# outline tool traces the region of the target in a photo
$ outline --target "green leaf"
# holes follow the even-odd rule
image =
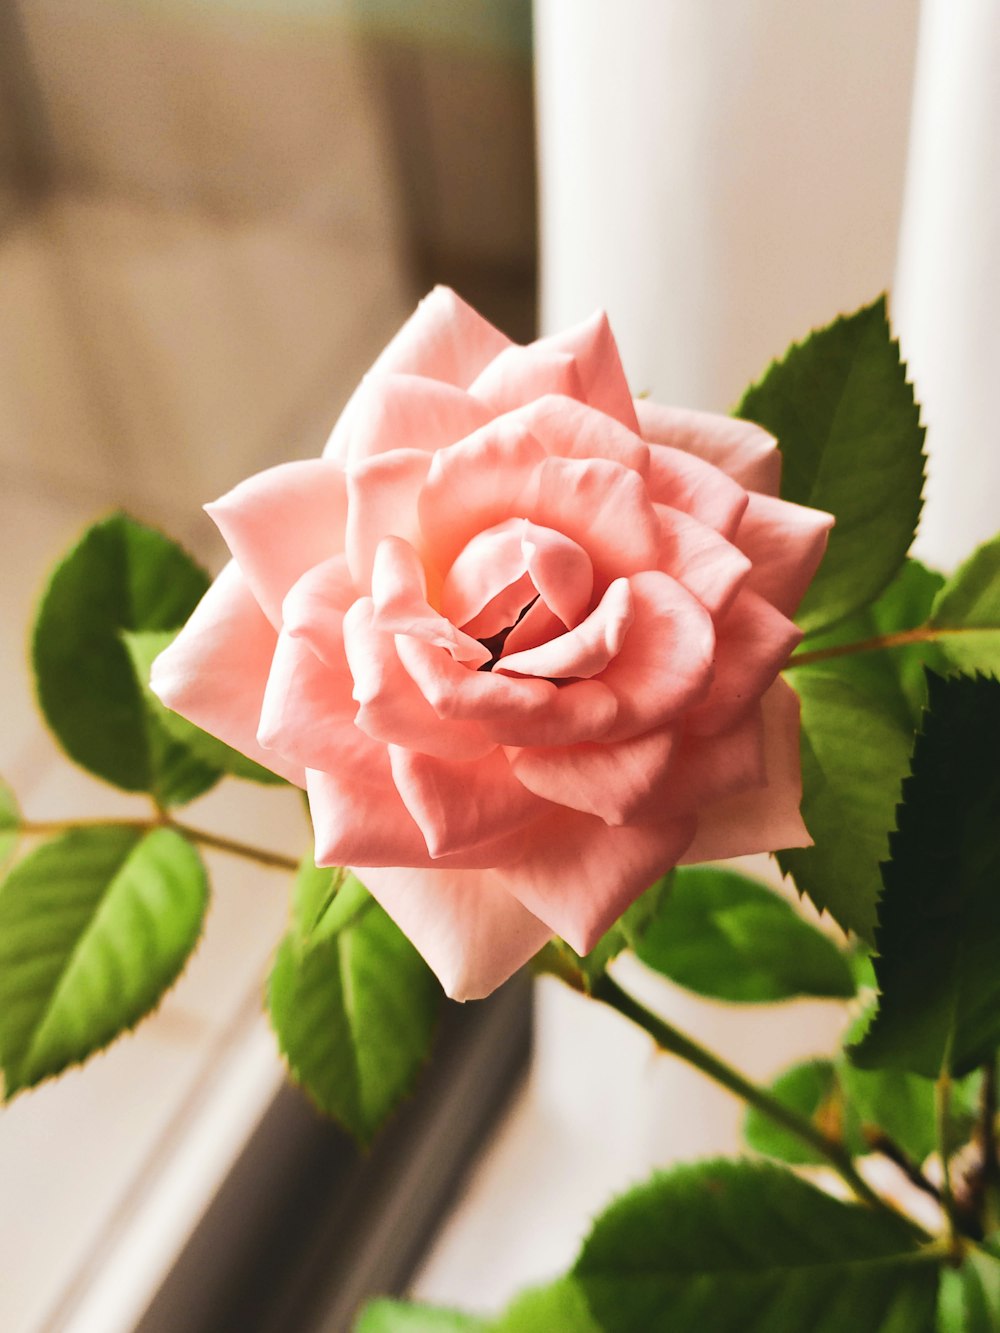
[[[146,630],[142,631],[125,631],[122,636],[131,660],[136,679],[147,707],[166,734],[205,765],[236,778],[251,780],[266,785],[287,785],[283,778],[258,764],[165,706],[148,686],[153,661],[176,637],[177,630]]]
[[[906,728],[916,729],[926,700],[925,664],[943,673],[948,669],[948,660],[940,644],[928,641],[881,650],[831,657],[819,669],[852,685]],[[833,629],[807,637],[800,652],[828,651],[845,645],[864,643],[879,637],[922,627],[929,621],[935,598],[944,583],[944,577],[909,558],[894,581],[877,601],[840,623]]]
[[[793,1066],[781,1074],[768,1090],[780,1101],[828,1133],[833,1129],[839,1132],[842,1115],[842,1106],[835,1068],[830,1060],[813,1060]],[[819,1163],[824,1160],[816,1150],[751,1106],[745,1116],[743,1131],[747,1145],[759,1153],[794,1165]]]
[[[918,1165],[936,1148],[935,1129],[934,1084],[927,1079],[897,1070],[860,1070],[847,1060],[838,1061],[837,1074],[843,1094],[862,1132],[864,1146],[869,1150],[878,1148],[877,1134],[880,1130]],[[860,1145],[854,1145],[857,1152],[863,1151]]]
[[[601,1326],[594,1321],[580,1286],[572,1278],[564,1277],[546,1286],[523,1292],[496,1322],[489,1325],[489,1333],[601,1333]]]
[[[730,870],[709,866],[677,870],[672,893],[664,899],[635,946],[641,961],[678,983],[705,996],[736,1002],[771,1002],[803,995],[849,998],[856,992],[850,963],[831,940],[799,916],[791,905],[768,887]]]
[[[861,1042],[850,1050],[853,1060],[862,1067],[898,1068],[933,1078],[943,1068],[957,1078],[992,1057],[1000,1040],[1000,969],[995,965],[1000,944],[1000,839],[996,836],[1000,823],[1000,681],[983,678],[929,676],[929,709],[913,752],[912,773],[904,784],[897,831],[890,840],[892,860],[882,868],[885,891],[879,907],[875,969],[881,993],[875,1018]]]
[[[671,894],[675,871],[656,881],[639,897],[609,929],[588,954],[579,956],[564,940],[554,940],[552,944],[569,962],[571,969],[579,973],[588,989],[603,975],[609,963],[625,949],[636,948],[645,928],[655,917]]]
[[[368,1143],[387,1117],[409,1091],[429,1052],[441,997],[440,988],[424,960],[353,875],[308,867],[301,871],[296,887],[292,929],[280,946],[270,979],[268,997],[271,1020],[292,1073],[320,1109],[343,1124],[360,1142]],[[342,877],[334,894],[335,877]]]
[[[1000,535],[977,549],[939,592],[931,612],[930,621],[934,627],[962,632],[948,634],[940,640],[940,647],[951,663],[968,672],[983,671],[1000,675]]]
[[[211,786],[218,774],[175,743],[147,710],[122,639],[122,631],[174,629],[184,622],[208,586],[208,578],[183,550],[159,533],[119,513],[90,528],[53,572],[38,611],[33,638],[33,658],[39,703],[47,721],[68,755],[88,770],[125,790],[150,792],[164,805],[184,803]]]
[[[24,856],[0,885],[0,1056],[7,1097],[87,1058],[150,1012],[179,975],[201,933],[207,900],[207,880],[197,851],[176,832],[162,827],[148,832],[134,827],[111,824],[72,831]]]
[[[938,1275],[933,1261],[922,1262],[910,1227],[891,1216],[835,1200],[785,1170],[767,1163],[714,1161],[677,1168],[618,1200],[597,1222],[573,1271],[600,1327],[608,1333],[646,1333],[660,1329],[704,1329],[722,1333],[927,1333],[932,1329]]]
[[[778,438],[783,457],[782,497],[834,513],[836,521],[822,565],[800,608],[797,620],[810,633],[832,624],[876,598],[897,573],[916,531],[924,479],[923,428],[897,344],[891,337],[884,298],[817,331],[769,368],[762,380],[747,391],[736,414],[761,424]]]
[[[0,778],[0,866],[4,865],[12,856],[16,847],[21,826],[21,815],[14,791]]]
[[[386,1299],[379,1299],[366,1305],[354,1327],[354,1333],[488,1333],[489,1325],[476,1317],[449,1310]]]
[[[888,851],[888,836],[908,762],[912,733],[872,699],[824,665],[795,672],[789,677],[801,700],[802,816],[816,844],[810,848],[786,850],[776,853],[779,865],[821,910],[828,910],[841,926],[869,939],[873,938],[880,884],[878,865]]]
[[[968,1250],[961,1269],[943,1269],[939,1299],[937,1327],[940,1333],[995,1333],[1000,1326],[1000,1263],[994,1255],[983,1249],[975,1247]]]

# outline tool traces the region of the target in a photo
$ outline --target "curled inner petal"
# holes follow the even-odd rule
[[[567,678],[588,679],[599,674],[620,652],[634,615],[632,594],[628,579],[617,579],[609,586],[597,607],[586,619],[570,631],[539,646],[500,657],[496,670],[504,673],[545,678]]]

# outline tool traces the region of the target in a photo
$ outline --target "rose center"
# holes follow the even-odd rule
[[[482,664],[477,670],[484,671],[491,671],[501,657],[507,638],[513,630],[522,620],[538,599],[537,593],[521,610],[513,622],[496,633],[478,640],[490,653],[490,660]]]

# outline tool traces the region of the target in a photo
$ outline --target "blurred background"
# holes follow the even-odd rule
[[[318,451],[355,383],[425,290],[446,281],[519,341],[607,307],[635,391],[722,411],[789,341],[887,289],[928,422],[933,477],[921,553],[947,567],[997,527],[1000,460],[992,418],[1000,290],[1000,16],[992,0],[840,0],[626,0],[238,0],[0,0],[0,680],[4,699],[0,768],[34,818],[117,813],[131,807],[60,761],[33,713],[24,649],[30,614],[48,566],[89,522],[116,505],[163,527],[217,568],[222,551],[199,507],[257,468]],[[135,1328],[215,1193],[273,1102],[282,1071],[260,1014],[260,983],[286,914],[284,883],[215,861],[210,926],[194,963],[157,1016],[104,1057],[0,1111],[0,1328],[4,1333]],[[728,1147],[736,1135],[737,1104],[549,986],[537,994],[537,1060],[415,1280],[417,1295],[487,1310],[569,1262],[590,1214],[653,1164]],[[783,1007],[762,1033],[759,1016],[726,1014],[659,987],[657,1001],[760,1077],[832,1040],[832,1016],[820,1005]],[[258,840],[298,854],[308,834],[295,797],[243,791],[205,797],[191,818],[234,835],[252,819]]]

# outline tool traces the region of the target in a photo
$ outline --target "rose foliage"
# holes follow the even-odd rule
[[[243,482],[208,508],[233,556],[181,632],[153,666],[152,689],[167,706],[252,759],[308,791],[319,865],[350,866],[425,957],[453,998],[485,996],[557,934],[584,954],[653,880],[677,864],[810,844],[801,816],[798,697],[777,675],[801,637],[791,618],[822,557],[832,519],[826,513],[778,499],[780,460],[773,437],[753,423],[633,399],[605,316],[525,347],[515,345],[447,289],[437,288],[383,352],[347,406],[321,458],[280,464]]]

